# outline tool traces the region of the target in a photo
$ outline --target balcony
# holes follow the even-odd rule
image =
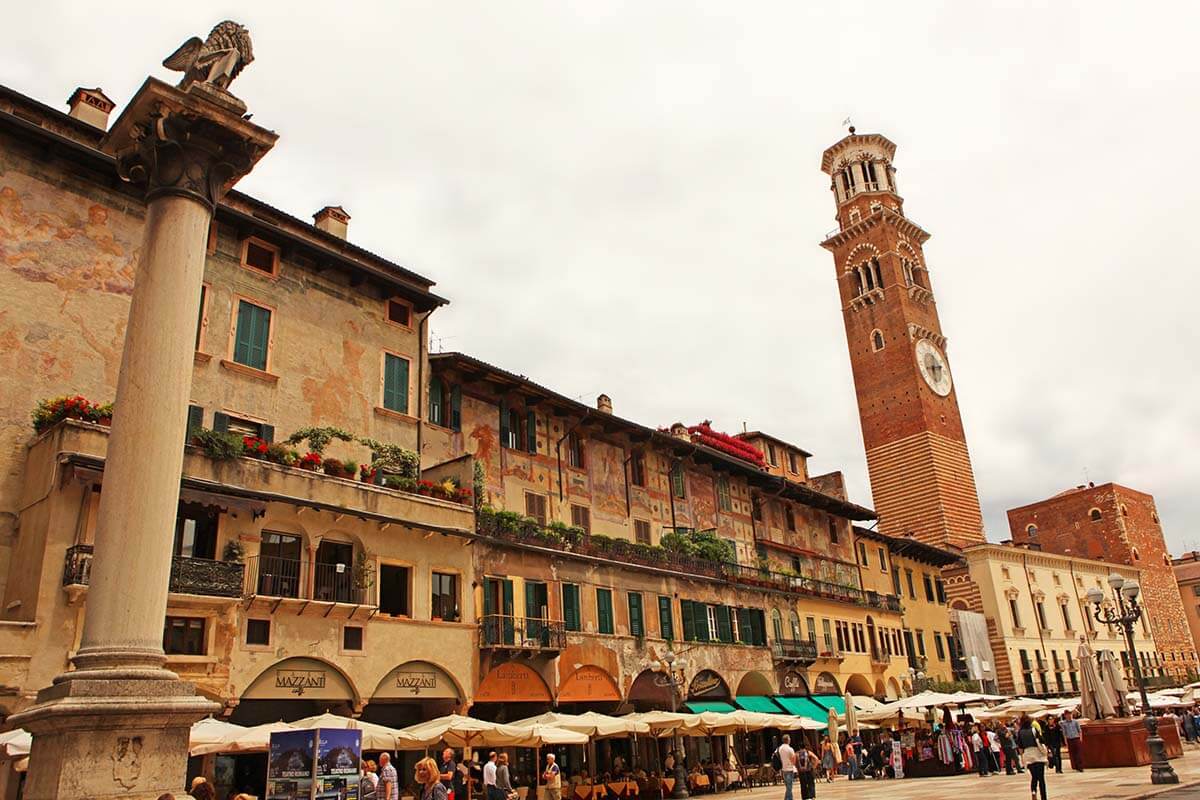
[[[872,650],[870,654],[870,661],[872,666],[886,668],[890,666],[891,660],[891,656],[884,652],[877,650]]]
[[[778,639],[773,642],[773,656],[775,661],[806,666],[810,665],[817,660],[818,651],[816,642],[812,640]]]
[[[480,622],[480,649],[507,650],[520,650],[547,653],[560,651],[565,645],[566,635],[564,622],[556,620],[548,620],[500,615],[485,615]]]
[[[247,598],[261,598],[282,600],[300,600],[309,602],[358,606],[374,606],[374,596],[370,590],[373,586],[373,576],[356,576],[350,564],[316,562],[272,556],[250,556],[246,561],[244,588],[238,590]]]
[[[819,648],[816,656],[817,660],[832,661],[841,662],[845,657],[843,652],[827,643]]]
[[[169,585],[169,591],[173,593],[229,598],[238,598],[242,596],[243,575],[244,567],[241,563],[175,556],[172,561]],[[63,587],[79,587],[89,585],[93,546],[80,544],[68,548],[64,566]]]

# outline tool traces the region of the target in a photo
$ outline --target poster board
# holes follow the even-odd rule
[[[349,729],[318,729],[275,732],[271,734],[269,756],[267,766],[266,800],[359,800],[359,784],[361,772],[361,731]]]
[[[358,800],[361,771],[361,731],[345,729],[319,729],[318,734],[315,789],[314,798],[325,800]]]
[[[317,731],[296,730],[271,733],[267,767],[266,800],[311,800],[313,790],[314,756]]]

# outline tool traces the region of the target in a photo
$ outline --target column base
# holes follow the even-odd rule
[[[219,710],[220,706],[196,694],[193,684],[175,678],[166,680],[79,678],[69,673],[39,693],[35,705],[9,719],[13,727],[22,727],[34,734],[24,795],[27,800],[101,800],[112,797],[127,800],[155,800],[165,792],[183,797],[191,724]]]

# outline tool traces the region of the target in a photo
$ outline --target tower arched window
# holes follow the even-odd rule
[[[885,345],[885,341],[882,332],[877,329],[872,333],[872,343],[873,351],[877,352],[883,349]]]
[[[861,266],[860,266],[859,270],[863,277],[864,284],[868,290],[876,288],[875,277],[868,261]]]
[[[914,283],[913,269],[913,265],[908,259],[902,259],[901,264],[906,288],[912,287]]]
[[[1089,512],[1089,517],[1092,522],[1100,522],[1102,519],[1102,512],[1097,508],[1092,508]]]
[[[924,269],[919,266],[914,264],[912,268],[913,283],[922,288],[929,290],[928,280]]]
[[[884,284],[881,270],[881,266],[877,258],[872,258],[870,262],[870,267],[874,274],[876,288],[883,288]]]
[[[1031,538],[1035,538],[1038,532],[1037,525],[1029,524],[1026,529],[1027,536]]]
[[[871,161],[865,161],[861,164],[866,184],[865,189],[869,191],[874,190],[878,188],[878,183],[875,163]]]
[[[851,165],[847,165],[841,172],[844,187],[846,196],[849,197],[855,194],[857,190],[854,172]]]

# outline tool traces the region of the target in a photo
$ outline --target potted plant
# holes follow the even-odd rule
[[[32,418],[35,432],[40,434],[64,419],[74,419],[108,425],[111,421],[113,407],[111,403],[102,405],[95,404],[80,395],[73,395],[40,400],[32,414]]]
[[[362,464],[359,468],[359,478],[361,482],[368,483],[374,483],[377,474],[377,470],[368,464]]]
[[[353,480],[357,477],[359,470],[359,465],[354,460],[348,460],[343,462],[343,472],[341,476],[342,477]]]
[[[286,443],[292,445],[307,441],[309,452],[322,456],[328,445],[335,439],[347,442],[355,442],[354,435],[342,429],[326,426],[324,427],[309,427],[298,430],[288,437]]]
[[[218,461],[232,460],[245,454],[245,445],[242,437],[232,433],[216,431],[204,428],[199,428],[192,431],[190,443],[199,448],[211,459]]]
[[[232,563],[243,563],[244,559],[244,548],[239,539],[231,539],[225,543],[222,553],[222,561]]]
[[[249,457],[264,460],[268,457],[270,446],[266,441],[257,436],[247,436],[242,439],[244,454]]]
[[[313,471],[321,470],[322,462],[322,458],[320,454],[313,452],[307,452],[297,461],[297,466],[302,469]]]

